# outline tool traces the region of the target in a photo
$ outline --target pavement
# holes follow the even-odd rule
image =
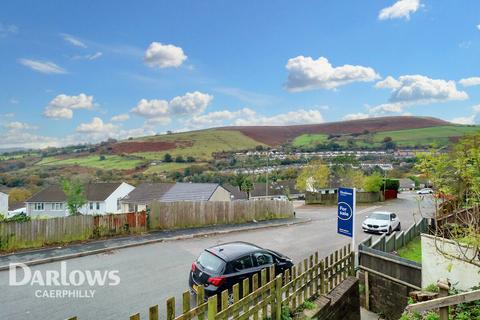
[[[366,308],[361,308],[361,320],[376,320],[383,319],[380,316],[372,312],[365,309]]]
[[[274,227],[215,234],[208,236],[187,237],[181,240],[157,242],[118,249],[112,249],[96,254],[73,258],[66,261],[58,261],[34,265],[28,271],[34,280],[24,285],[13,286],[8,284],[12,278],[7,271],[0,271],[0,287],[2,291],[0,298],[0,319],[32,319],[36,320],[65,319],[76,315],[79,320],[88,319],[127,319],[133,314],[139,312],[142,319],[148,318],[147,311],[150,306],[159,305],[159,313],[164,320],[166,312],[165,301],[172,296],[177,296],[177,313],[182,308],[181,295],[187,288],[187,277],[192,263],[205,247],[230,241],[248,241],[264,247],[278,251],[289,256],[297,262],[317,251],[322,258],[344,245],[351,243],[350,239],[336,234],[336,207],[301,206],[296,208],[297,219],[311,219],[307,222]],[[419,201],[415,194],[403,193],[395,200],[357,207],[355,230],[355,244],[369,236],[361,231],[361,222],[371,212],[378,210],[389,210],[397,213],[404,229],[423,216],[433,214],[432,201],[426,198]],[[61,272],[66,269],[69,275],[90,272],[110,275],[111,271],[117,275],[121,282],[109,281],[102,285],[98,284],[91,286],[87,282],[78,286],[67,286],[61,283],[42,283],[38,277],[46,278],[54,271]],[[93,292],[90,296],[86,295],[68,296],[55,294],[55,290],[70,292]],[[24,273],[20,271],[12,277],[19,282],[23,279]]]

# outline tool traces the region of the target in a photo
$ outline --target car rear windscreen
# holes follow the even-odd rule
[[[199,264],[203,269],[209,273],[219,274],[223,269],[225,265],[225,262],[221,259],[214,255],[206,251],[204,251],[199,257],[197,260],[197,264]]]

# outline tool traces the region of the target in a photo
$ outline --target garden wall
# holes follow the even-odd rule
[[[324,194],[318,193],[308,192],[306,194],[305,203],[308,204],[337,205],[338,193],[332,194]],[[356,192],[356,203],[371,203],[383,201],[383,196],[381,192]]]
[[[465,290],[469,290],[473,287],[479,285],[480,281],[480,268],[470,263],[461,260],[464,254],[467,259],[474,259],[478,261],[473,250],[464,246],[460,246],[455,242],[447,239],[435,237],[430,235],[421,234],[422,256],[422,287],[426,287],[430,284],[435,283],[440,279],[448,279],[456,289]],[[449,256],[444,255],[440,252],[446,252]]]

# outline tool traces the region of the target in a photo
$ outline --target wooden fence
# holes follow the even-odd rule
[[[150,229],[172,229],[227,224],[242,223],[255,220],[258,221],[281,218],[293,218],[293,206],[291,202],[287,201],[257,200],[253,201],[207,201],[161,202],[155,202],[150,205]]]
[[[101,215],[97,216],[87,215],[70,216],[47,219],[34,219],[24,222],[16,222],[0,223],[0,251],[9,251],[27,248],[35,248],[47,245],[92,239],[109,236],[145,232],[151,230],[160,230],[240,223],[255,220],[259,221],[277,218],[293,218],[293,206],[291,202],[285,201],[259,200],[255,201],[212,202],[200,201],[193,202],[187,201],[181,202],[153,203],[148,219],[146,212],[115,214]]]
[[[225,290],[220,295],[210,296],[206,302],[204,288],[200,285],[196,298],[196,306],[190,306],[190,291],[185,291],[182,295],[182,314],[176,314],[176,300],[173,296],[166,301],[166,320],[184,320],[197,319],[201,320],[228,319],[265,319],[269,318],[277,320],[281,319],[282,306],[287,306],[290,310],[294,310],[301,306],[304,302],[320,294],[325,294],[329,292],[349,276],[354,275],[354,253],[348,245],[320,260],[317,252],[282,274],[275,276],[274,266],[263,270],[258,274],[254,274],[251,279],[245,279],[240,283],[234,285],[232,290],[233,300],[229,302],[229,291]],[[149,320],[159,320],[159,307],[156,305],[149,308]],[[129,320],[141,320],[140,313],[131,316]]]

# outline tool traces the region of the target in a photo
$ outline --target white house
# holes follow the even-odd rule
[[[2,214],[6,216],[8,212],[8,194],[6,194],[2,192],[0,192],[0,214]]]
[[[84,195],[87,201],[85,205],[80,208],[79,212],[83,214],[90,214],[95,215],[99,214],[122,213],[120,199],[124,197],[136,187],[123,182],[121,183],[92,183],[84,185]],[[25,201],[27,215],[32,216],[48,216],[57,217],[69,215],[65,194],[60,185],[53,185],[37,193]]]

